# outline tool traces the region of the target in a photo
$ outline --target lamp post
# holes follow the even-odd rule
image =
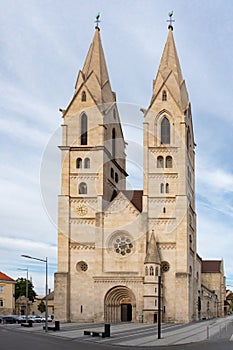
[[[158,276],[158,339],[161,339],[161,276]]]
[[[27,271],[26,278],[26,322],[28,322],[28,268],[18,268],[18,270],[25,271]]]
[[[39,261],[46,263],[46,281],[45,290],[46,302],[45,319],[45,332],[48,332],[48,261],[47,257],[44,259],[42,259],[34,257],[27,255],[21,255],[22,257]]]

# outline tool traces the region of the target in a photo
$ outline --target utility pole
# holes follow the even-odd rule
[[[161,339],[161,276],[158,276],[158,339]]]

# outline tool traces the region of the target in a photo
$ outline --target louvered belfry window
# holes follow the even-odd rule
[[[164,117],[161,123],[161,143],[164,144],[170,144],[170,123],[167,117]]]

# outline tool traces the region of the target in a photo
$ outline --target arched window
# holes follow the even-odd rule
[[[161,123],[161,143],[164,144],[170,144],[170,124],[169,120],[165,117],[164,117]]]
[[[84,161],[84,168],[90,168],[90,159],[89,158],[85,158]]]
[[[86,92],[84,91],[82,92],[82,96],[81,100],[82,102],[86,101]]]
[[[166,193],[169,193],[169,185],[170,184],[166,183]]]
[[[112,157],[115,158],[116,146],[116,132],[114,127],[112,130]]]
[[[164,193],[164,184],[162,182],[160,185],[160,193]]]
[[[186,144],[188,150],[190,146],[190,138],[191,140],[190,133],[190,128],[188,127],[187,133]]]
[[[154,276],[154,270],[153,266],[150,266],[150,276]]]
[[[114,171],[112,167],[111,170],[111,178],[114,179]]]
[[[158,276],[158,267],[156,267],[155,272],[155,276]]]
[[[166,159],[166,168],[172,168],[172,157],[171,156],[167,156]]]
[[[148,276],[148,267],[146,265],[145,270],[145,275]]]
[[[117,184],[119,180],[118,175],[119,174],[115,173],[115,181]]]
[[[87,187],[86,183],[83,182],[79,184],[79,194],[87,194]]]
[[[163,168],[164,166],[164,158],[162,156],[158,156],[157,159],[157,168]]]
[[[157,299],[155,299],[155,308],[157,305]]]
[[[86,114],[82,114],[81,117],[81,145],[87,145],[87,137],[88,135],[87,128],[88,130],[87,125],[87,118]]]
[[[82,159],[81,158],[77,158],[76,161],[76,168],[82,168]]]
[[[166,101],[167,99],[167,92],[164,90],[162,93],[162,101]]]
[[[163,211],[163,213],[166,213],[166,208],[164,206]]]

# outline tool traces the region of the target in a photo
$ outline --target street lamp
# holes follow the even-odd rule
[[[25,271],[27,271],[26,280],[26,322],[28,322],[28,268],[18,268],[18,270]]]
[[[44,259],[37,258],[27,255],[21,255],[22,257],[39,261],[47,263],[46,264],[46,283],[45,288],[46,302],[45,319],[45,332],[48,332],[48,261],[47,257]]]

